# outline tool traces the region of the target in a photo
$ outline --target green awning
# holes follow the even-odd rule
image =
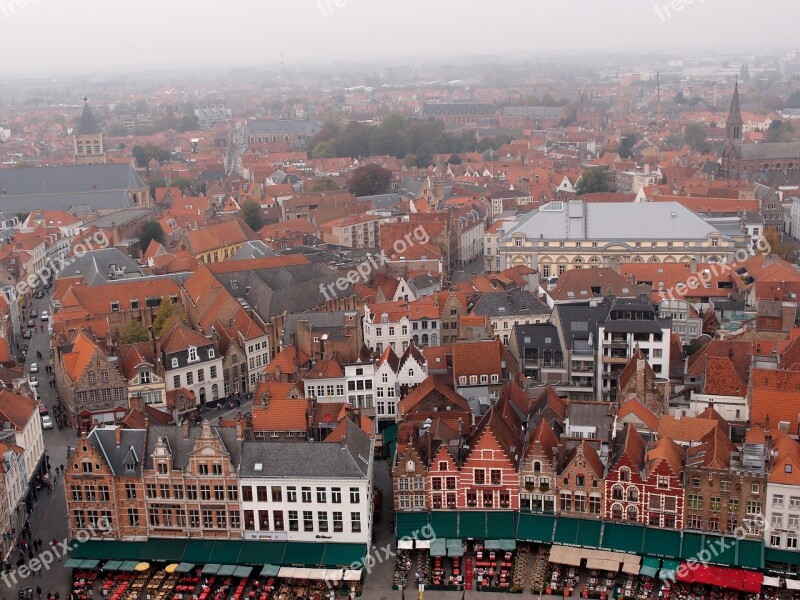
[[[209,562],[223,564],[229,564],[237,562],[242,546],[242,541],[237,541],[221,540],[216,542],[209,558]]]
[[[660,529],[650,527],[646,527],[644,533],[643,552],[651,555],[670,558],[680,556],[681,540],[681,531]]]
[[[146,561],[165,562],[172,562],[179,561],[183,555],[188,542],[184,539],[158,538],[150,538],[146,543],[139,558]]]
[[[580,520],[566,517],[559,517],[556,522],[555,536],[553,541],[558,544],[573,545],[577,544],[578,533]]]
[[[703,535],[698,533],[684,532],[680,555],[679,558],[685,559],[696,558],[703,547]]]
[[[459,511],[432,511],[430,517],[430,525],[435,537],[448,538],[454,538],[458,537],[459,518]]]
[[[285,550],[286,542],[266,541],[246,541],[241,544],[241,549],[238,558],[236,562],[240,564],[258,565],[271,564],[280,564]]]
[[[719,564],[729,566],[737,566],[736,555],[737,541],[734,537],[730,537],[713,534],[705,534],[704,539],[704,546],[712,556],[708,562],[714,564]]]
[[[276,577],[281,567],[274,565],[270,564],[266,564],[261,568],[260,576],[265,577]]]
[[[110,554],[117,542],[110,540],[90,540],[82,543],[74,539],[70,544],[73,549],[71,553],[71,558],[84,560],[91,558],[101,559],[114,558]]]
[[[645,556],[640,567],[639,574],[649,577],[655,578],[657,574],[660,567],[661,563],[660,559]]]
[[[122,572],[134,572],[137,564],[139,564],[139,561],[134,561],[128,560],[130,561],[123,561],[119,567],[118,570]]]
[[[95,559],[86,559],[81,562],[80,569],[95,570],[99,565],[101,560]]]
[[[396,515],[396,535],[397,539],[408,536],[413,537],[414,532],[418,535],[428,524],[428,512],[398,512]]]
[[[214,563],[209,563],[204,566],[202,570],[202,575],[216,575],[221,567],[222,565]]]
[[[764,546],[764,540],[750,540],[740,539],[738,542],[738,555],[737,564],[742,567],[763,568],[765,547]]]
[[[80,568],[81,564],[83,563],[84,559],[69,558],[64,564],[64,568],[72,569],[76,569]]]
[[[491,511],[487,513],[487,530],[486,535],[502,539],[514,538],[516,531],[516,513],[512,511],[507,510],[505,511]]]
[[[446,543],[447,551],[447,556],[454,557],[458,557],[463,556],[464,552],[462,540],[458,539],[447,539]]]
[[[107,562],[106,563],[102,569],[105,571],[117,571],[119,567],[122,563],[122,561],[115,560],[111,560]]]
[[[447,549],[446,544],[447,540],[444,538],[435,538],[431,542],[430,552],[431,556],[439,556],[439,557],[447,555]]]
[[[680,568],[680,563],[676,561],[667,560],[663,560],[660,574],[662,579],[668,579],[675,580],[675,572]]]
[[[127,561],[135,561],[138,563],[142,552],[146,544],[145,542],[120,542],[122,541],[116,543],[110,553],[105,558]],[[101,559],[105,557],[97,557]]]
[[[500,546],[500,550],[505,551],[515,551],[517,546],[516,539],[499,539]]]
[[[214,540],[189,540],[183,555],[181,558],[182,561],[196,564],[203,564],[207,563],[215,544]]]
[[[486,550],[499,550],[500,548],[500,540],[496,539],[489,539],[485,540],[484,546]]]
[[[190,573],[195,567],[195,565],[191,563],[181,562],[175,570],[175,572],[181,574]]]
[[[238,578],[248,578],[254,569],[250,566],[236,566],[234,571],[232,575]]]
[[[767,547],[764,550],[765,558],[765,562],[773,563],[796,566],[800,566],[800,553],[793,551]]]
[[[553,531],[555,519],[554,515],[550,515],[527,513],[520,513],[518,523],[517,531],[515,536],[510,536],[523,541],[545,543],[551,543],[553,538]]]
[[[282,560],[282,565],[289,566],[316,566],[321,565],[325,552],[325,544],[321,544],[312,542],[288,542]]]
[[[606,522],[604,526],[603,540],[601,546],[606,549],[621,552],[629,552],[641,554],[642,550],[644,534],[644,526],[624,524],[620,523]]]
[[[220,576],[232,576],[236,570],[237,566],[235,565],[221,565],[218,570],[216,574]]]
[[[486,525],[487,519],[487,515],[485,511],[461,511],[459,517],[459,534],[460,538],[485,540],[487,536]]]
[[[579,523],[579,527],[577,543],[582,546],[592,548],[600,548],[603,528],[603,524],[601,521],[593,519],[581,519]]]
[[[326,543],[323,557],[318,564],[327,567],[348,567],[355,563],[362,564],[369,552],[367,546],[363,544],[351,543]]]

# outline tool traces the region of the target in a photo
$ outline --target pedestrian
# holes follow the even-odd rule
[[[63,476],[64,473],[64,468],[65,468],[63,464],[61,466],[60,464],[60,469]],[[69,451],[69,446],[68,449]]]
[[[39,586],[37,586],[36,590],[37,596],[40,600],[41,599],[42,593],[41,587]]]
[[[33,559],[34,555],[33,549],[34,548],[30,547],[28,549],[28,558],[29,560]]]

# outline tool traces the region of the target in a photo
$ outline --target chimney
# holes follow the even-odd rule
[[[121,436],[122,426],[118,424],[115,428],[115,446],[119,448],[121,444]]]
[[[638,397],[645,398],[645,369],[646,361],[643,357],[638,359],[637,358],[636,373],[636,393]]]
[[[188,419],[184,419],[182,426],[183,439],[188,441],[189,437],[189,423]]]
[[[275,366],[275,381],[280,383],[284,383],[283,382],[281,378],[282,374],[280,366]]]
[[[236,439],[240,441],[245,439],[244,438],[244,425],[243,421],[240,417],[236,422]]]
[[[691,274],[692,273],[697,273],[697,262],[696,258],[692,258],[690,261],[689,266]]]

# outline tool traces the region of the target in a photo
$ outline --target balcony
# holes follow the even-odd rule
[[[613,340],[603,342],[604,347],[613,348],[622,348],[627,349],[629,345],[627,339],[611,339]]]

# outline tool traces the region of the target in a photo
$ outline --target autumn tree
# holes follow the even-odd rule
[[[149,333],[142,323],[136,320],[132,320],[126,325],[122,329],[120,333],[120,342],[123,344],[129,344],[145,342],[149,341]]]
[[[174,324],[179,321],[188,325],[189,323],[185,308],[182,304],[176,301],[174,302],[168,297],[163,297],[161,304],[153,319],[153,331],[155,336],[160,337],[167,333]]]
[[[392,172],[376,164],[371,164],[355,169],[352,173],[348,183],[349,191],[356,196],[367,196],[381,194],[388,192],[391,186],[392,176]]]
[[[606,192],[609,191],[609,183],[607,171],[601,167],[592,167],[584,172],[581,176],[576,185],[575,192],[578,196],[588,193]]]

